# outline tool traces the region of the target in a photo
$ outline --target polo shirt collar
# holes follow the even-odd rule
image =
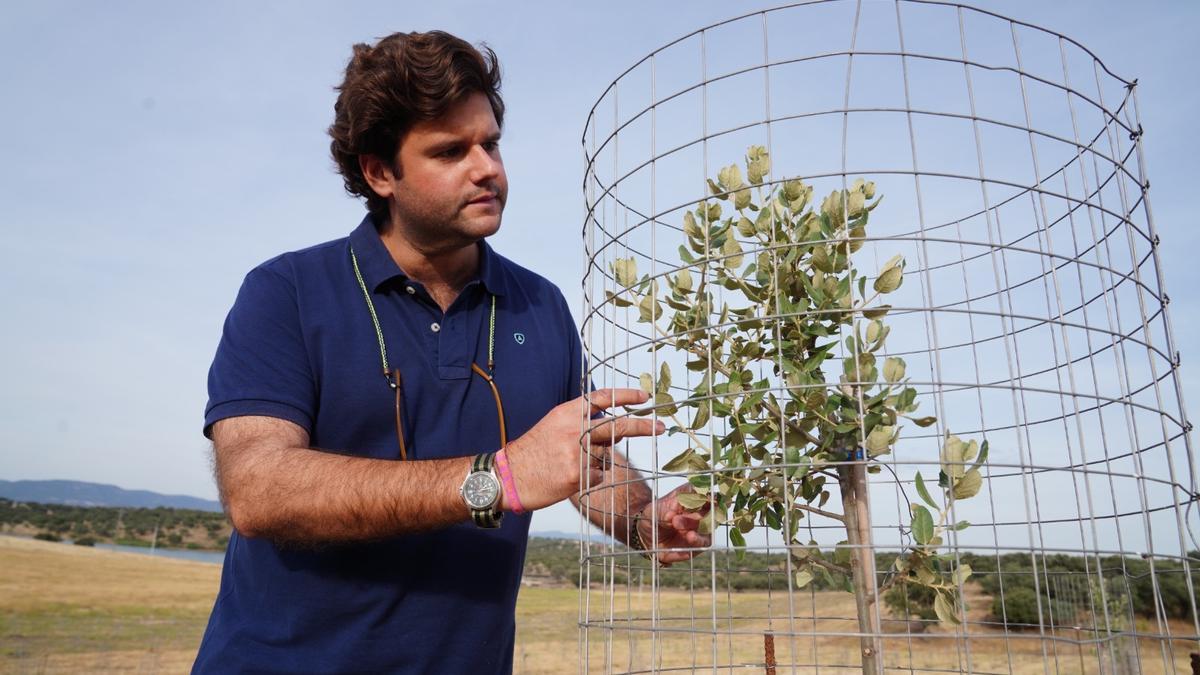
[[[371,215],[367,214],[348,238],[355,255],[366,286],[375,292],[384,284],[396,278],[405,279],[410,278],[397,264],[384,245]],[[486,291],[497,296],[504,296],[507,289],[503,268],[503,259],[495,253],[484,239],[478,242],[480,252],[480,260],[478,277]]]

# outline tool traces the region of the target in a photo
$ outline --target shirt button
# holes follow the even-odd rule
[[[437,322],[431,324],[430,329],[431,331],[436,333],[440,331],[441,327]]]
[[[411,295],[415,294],[415,291],[414,287],[410,286],[406,286],[405,289],[407,293]]]

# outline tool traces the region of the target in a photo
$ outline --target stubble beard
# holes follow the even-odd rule
[[[431,257],[455,251],[474,244],[498,231],[501,224],[506,195],[499,190],[493,189],[498,201],[498,212],[493,216],[469,216],[464,212],[474,207],[467,202],[460,202],[451,208],[439,209],[435,205],[421,202],[401,205],[397,200],[392,203],[392,227],[396,228],[398,233],[424,254]],[[485,218],[494,219],[494,224],[482,225],[476,221]]]

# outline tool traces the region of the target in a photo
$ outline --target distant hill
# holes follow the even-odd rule
[[[576,541],[582,541],[582,537],[578,531],[570,532],[558,530],[547,530],[543,531],[530,532],[529,536],[533,538],[552,539],[558,539]],[[588,536],[591,541],[600,543],[612,541],[610,536],[606,535],[592,530]]]
[[[128,490],[111,485],[65,480],[26,480],[12,481],[0,480],[0,496],[16,501],[91,507],[116,507],[147,508],[164,507],[219,512],[223,510],[219,502],[183,495],[167,495],[145,490]]]

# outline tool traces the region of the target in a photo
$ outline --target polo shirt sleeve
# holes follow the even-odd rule
[[[305,345],[295,283],[277,271],[261,265],[247,275],[223,327],[223,333],[208,376],[209,399],[205,414],[203,434],[211,439],[211,426],[221,419],[250,415],[274,417],[290,421],[311,432],[316,405],[315,381]]]
[[[567,362],[564,367],[567,375],[564,390],[565,394],[561,402],[567,402],[584,395],[583,382],[584,363],[580,333],[571,313],[565,298],[559,290],[557,293],[559,309],[563,318],[564,328],[567,338]],[[589,381],[587,391],[595,390],[594,386]]]

